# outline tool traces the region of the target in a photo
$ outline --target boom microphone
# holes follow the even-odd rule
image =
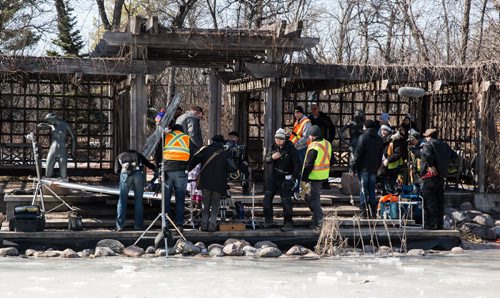
[[[424,96],[425,92],[425,90],[421,88],[415,87],[402,87],[398,89],[398,93],[400,96],[404,96],[409,97],[416,98]]]

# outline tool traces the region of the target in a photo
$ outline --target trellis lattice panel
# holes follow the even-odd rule
[[[75,159],[70,159],[68,166],[70,175],[77,175],[80,171],[88,174],[92,172],[99,173],[111,170],[113,165],[113,127],[114,92],[113,83],[105,81],[82,81],[76,84],[56,79],[28,79],[18,80],[4,77],[0,79],[0,125],[1,129],[0,140],[2,151],[0,166],[0,170],[5,172],[12,168],[19,169],[33,169],[33,156],[29,149],[31,145],[25,136],[34,131],[39,147],[39,152],[43,162],[47,155],[51,140],[51,130],[37,128],[37,124],[43,121],[44,117],[50,112],[56,114],[67,122],[76,133],[77,145],[77,153]],[[66,138],[68,153],[71,147],[70,136]]]

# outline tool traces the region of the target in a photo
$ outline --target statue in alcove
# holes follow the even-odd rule
[[[70,155],[75,159],[76,155],[76,137],[74,131],[68,123],[53,113],[48,113],[42,122],[37,125],[38,128],[45,129],[51,129],[51,146],[50,146],[46,161],[46,166],[45,177],[50,178],[53,176],[55,163],[58,162],[60,176],[63,180],[68,178],[67,169],[67,159],[68,161],[66,146],[66,138],[69,133],[71,138],[72,146]]]

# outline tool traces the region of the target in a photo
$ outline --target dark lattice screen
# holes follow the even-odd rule
[[[68,162],[69,174],[77,174],[75,169],[94,170],[107,170],[112,168],[112,155],[113,137],[112,130],[114,102],[114,93],[109,82],[101,82],[81,81],[78,85],[55,79],[51,80],[31,79],[16,80],[9,78],[2,78],[0,82],[0,124],[1,128],[0,141],[2,150],[0,170],[5,170],[11,168],[32,168],[33,162],[31,151],[31,146],[24,136],[35,130],[42,158],[45,159],[50,143],[50,130],[37,129],[37,124],[41,122],[47,113],[51,112],[55,113],[69,123],[77,135],[77,158]],[[68,149],[70,141],[68,136]]]
[[[365,111],[367,119],[375,119],[383,112],[388,112],[391,116],[391,125],[398,127],[409,110],[408,100],[398,96],[397,91],[380,91],[375,83],[368,83],[363,84],[349,85],[338,89],[321,91],[312,93],[298,93],[292,94],[283,100],[283,125],[291,130],[294,122],[293,113],[293,109],[295,105],[299,105],[303,107],[308,115],[312,103],[318,103],[321,109],[321,111],[329,115],[336,127],[336,134],[333,143],[333,147],[336,161],[333,165],[334,169],[342,169],[347,167],[349,160],[348,147],[340,143],[339,136],[339,132],[342,127],[353,119],[354,110],[360,109]],[[393,86],[392,90],[397,90],[397,87]],[[348,133],[344,136],[348,140]]]

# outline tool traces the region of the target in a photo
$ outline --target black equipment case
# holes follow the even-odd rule
[[[38,206],[34,205],[28,205],[26,206],[18,206],[14,207],[14,218],[10,220],[9,228],[11,231],[22,232],[36,232],[43,231],[45,226],[45,218],[43,213]]]

